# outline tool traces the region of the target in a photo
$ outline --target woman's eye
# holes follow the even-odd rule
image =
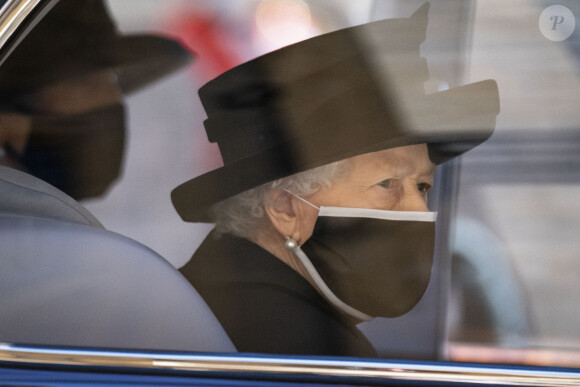
[[[390,188],[393,184],[393,183],[392,179],[388,179],[381,181],[378,185],[384,188]]]
[[[420,192],[427,192],[431,189],[431,185],[427,183],[421,183],[417,184],[417,187]]]

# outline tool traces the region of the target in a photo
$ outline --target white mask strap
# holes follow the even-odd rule
[[[294,241],[294,244],[286,244],[287,248],[292,251],[301,262],[316,285],[326,299],[338,309],[351,316],[363,321],[369,321],[374,318],[348,305],[335,295],[320,276],[318,272],[302,249]]]
[[[297,195],[285,188],[283,190],[292,195],[298,199],[309,205],[314,208],[318,210],[320,210],[320,208],[309,202],[303,198]]]

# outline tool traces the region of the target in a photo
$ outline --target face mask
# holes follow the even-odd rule
[[[30,137],[25,150],[18,158],[31,174],[53,185],[78,200],[103,194],[110,185],[119,175],[123,157],[125,138],[125,111],[122,103],[93,111],[75,115],[32,116]]]
[[[375,317],[396,317],[407,313],[419,302],[429,283],[433,261],[436,212],[414,212],[335,207],[320,207],[318,217],[312,235],[303,246],[295,246],[293,251],[303,264],[323,295],[336,307],[346,313],[360,320],[369,320]]]

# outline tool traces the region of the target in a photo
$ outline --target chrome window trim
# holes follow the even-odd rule
[[[150,371],[187,371],[201,373],[225,373],[232,377],[251,374],[264,377],[273,376],[336,377],[369,379],[369,382],[381,380],[451,383],[504,384],[526,386],[561,386],[580,385],[580,372],[524,369],[483,365],[456,365],[424,363],[418,364],[377,360],[366,361],[326,359],[264,357],[247,355],[211,354],[191,354],[141,351],[76,349],[64,348],[46,348],[5,344],[0,344],[0,362],[9,365],[41,366],[45,365],[68,366],[105,367],[110,372],[112,368],[146,369]]]
[[[21,24],[28,16],[43,0],[7,0],[3,7],[0,10],[0,47],[4,46]]]

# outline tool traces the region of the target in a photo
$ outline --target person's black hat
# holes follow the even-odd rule
[[[60,0],[34,28],[2,65],[0,76],[0,97],[4,99],[34,91],[50,84],[104,70],[112,70],[116,72],[119,85],[124,94],[131,93],[178,69],[191,61],[194,56],[177,41],[150,34],[139,34],[123,35],[119,33],[102,0]]]
[[[333,162],[365,153],[414,144],[427,143],[431,160],[439,164],[472,148],[491,136],[499,109],[499,96],[495,81],[487,80],[428,95],[424,92],[424,83],[429,77],[426,61],[420,57],[419,47],[426,37],[428,3],[409,18],[385,20],[340,30],[315,37],[264,55],[227,71],[201,88],[198,92],[209,119],[204,122],[209,141],[218,143],[224,166],[187,181],[172,191],[173,204],[183,220],[193,222],[210,222],[207,211],[213,204],[242,192],[275,180]]]

